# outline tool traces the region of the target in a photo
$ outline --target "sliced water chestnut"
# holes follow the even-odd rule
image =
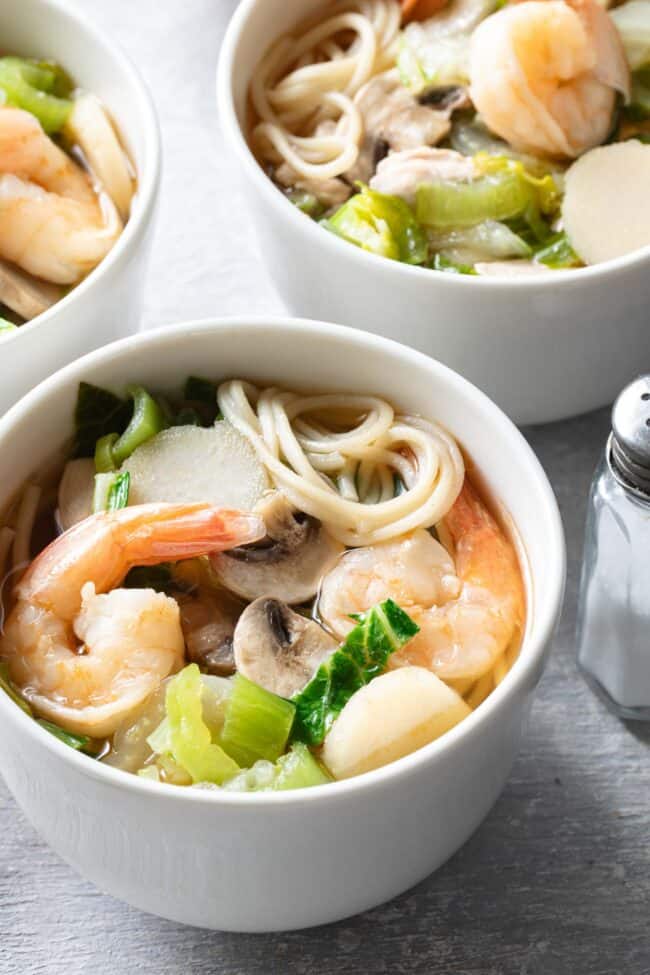
[[[242,614],[235,629],[234,638],[234,658],[238,672],[273,693],[288,698],[303,688],[313,676],[320,665],[337,647],[337,643],[317,622],[308,619],[293,611],[286,603],[272,597],[261,597],[250,604]]]
[[[310,599],[316,594],[321,578],[334,564],[343,550],[343,546],[332,538],[318,519],[294,510],[281,492],[276,492],[258,505],[255,511],[262,516],[267,527],[267,537],[258,543],[239,547],[211,556],[212,564],[223,585],[231,591],[251,601],[263,595],[281,599],[290,604],[298,604]]]

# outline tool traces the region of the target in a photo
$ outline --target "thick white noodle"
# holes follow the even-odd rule
[[[321,520],[335,537],[348,546],[361,546],[391,539],[420,527],[430,527],[445,517],[458,495],[464,479],[464,461],[455,440],[440,426],[415,415],[395,415],[392,406],[378,397],[349,394],[303,396],[275,388],[260,389],[237,379],[221,384],[217,397],[222,415],[251,442],[274,483],[296,508]],[[400,479],[404,489],[395,496],[395,477]]]
[[[363,137],[362,115],[352,99],[370,78],[394,65],[401,15],[398,0],[338,0],[327,6],[324,12],[297,26],[291,34],[283,36],[271,46],[256,69],[251,85],[251,99],[257,119],[253,137],[260,159],[275,165],[286,162],[299,178],[322,180],[334,178],[346,172],[355,164]]]

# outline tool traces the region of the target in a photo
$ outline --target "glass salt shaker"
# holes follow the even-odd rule
[[[650,720],[650,374],[633,381],[619,396],[612,410],[612,430],[592,483],[589,502],[577,626],[578,664],[591,685],[615,713],[626,719]]]

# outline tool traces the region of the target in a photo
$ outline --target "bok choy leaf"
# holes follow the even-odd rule
[[[344,643],[320,667],[310,682],[292,699],[297,711],[292,732],[292,738],[312,746],[321,744],[334,721],[352,695],[385,669],[389,656],[409,641],[419,630],[417,624],[392,600],[388,599],[355,618],[358,624],[348,635]]]

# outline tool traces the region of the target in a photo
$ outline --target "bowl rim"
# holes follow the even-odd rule
[[[157,198],[161,176],[162,154],[160,124],[151,92],[140,71],[118,43],[83,13],[63,0],[33,0],[39,6],[80,27],[96,51],[100,50],[111,71],[127,82],[130,93],[138,105],[139,122],[144,138],[144,154],[146,165],[142,171],[137,170],[136,212],[130,216],[117,242],[95,268],[77,285],[48,309],[4,336],[0,340],[6,342],[5,353],[9,348],[9,343],[18,343],[21,338],[41,326],[48,325],[53,318],[67,310],[76,301],[82,299],[102,277],[109,275],[115,266],[127,259],[130,251],[140,245],[144,227],[149,224]]]
[[[566,573],[566,556],[563,525],[555,496],[542,466],[524,436],[500,408],[470,382],[436,360],[392,340],[366,332],[326,322],[288,317],[255,316],[199,319],[165,326],[130,336],[91,352],[61,369],[24,396],[0,420],[0,443],[11,434],[14,424],[46,407],[49,396],[77,383],[96,367],[112,362],[115,366],[131,353],[148,348],[154,353],[191,341],[193,336],[216,335],[226,342],[229,334],[281,331],[285,339],[299,341],[306,331],[315,337],[331,337],[348,345],[354,355],[372,349],[402,363],[404,369],[425,367],[436,382],[459,391],[491,427],[499,427],[520,459],[530,481],[536,482],[545,503],[542,514],[547,523],[548,564],[551,568],[549,591],[544,603],[535,600],[536,623],[534,640],[528,629],[524,635],[519,656],[506,676],[479,707],[439,739],[383,767],[358,776],[292,792],[239,793],[205,789],[173,787],[148,780],[101,763],[68,747],[41,727],[6,695],[0,693],[0,719],[13,722],[17,730],[32,738],[34,746],[52,752],[84,774],[106,785],[171,802],[220,803],[248,808],[343,799],[360,791],[379,789],[391,780],[406,776],[442,755],[460,749],[465,739],[481,734],[481,729],[508,700],[523,692],[542,666],[561,611]]]
[[[453,274],[432,273],[431,269],[388,259],[357,247],[334,234],[328,232],[305,214],[301,213],[275,185],[256,160],[237,116],[233,87],[239,44],[249,29],[251,16],[265,0],[241,0],[232,16],[223,39],[216,75],[216,85],[218,113],[229,145],[243,165],[243,170],[275,210],[279,219],[286,221],[291,231],[305,233],[312,247],[321,246],[334,256],[344,257],[343,247],[349,259],[373,270],[396,274],[422,281],[429,277],[434,286],[452,289],[493,290],[514,288],[518,291],[536,288],[550,290],[559,287],[569,288],[583,281],[587,286],[595,278],[609,278],[621,271],[650,263],[650,244],[629,254],[590,266],[540,274],[505,277],[482,275],[472,276]]]

